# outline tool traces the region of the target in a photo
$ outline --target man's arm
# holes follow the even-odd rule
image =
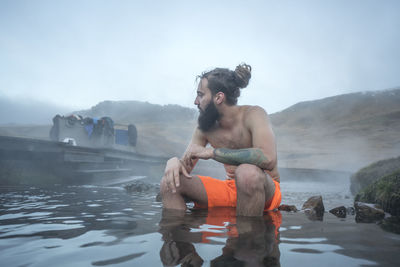
[[[246,163],[255,165],[263,169],[268,169],[269,165],[269,160],[264,154],[261,149],[256,148],[238,149],[217,148],[212,152],[214,153],[213,158],[215,160],[222,163],[232,165],[238,165]]]
[[[191,156],[193,152],[193,148],[198,147],[205,148],[206,144],[207,144],[207,140],[202,132],[197,128],[196,129],[193,134],[192,137],[191,141],[181,159],[180,160],[181,163],[189,174],[191,173],[197,163],[199,158],[194,158]]]
[[[192,159],[190,156],[190,151],[192,146],[201,146],[203,149],[206,144],[206,140],[204,136],[198,133],[198,130],[196,130],[188,147],[181,160],[176,157],[174,157],[168,160],[166,166],[162,180],[162,183],[165,183],[170,190],[174,193],[176,192],[176,188],[180,186],[180,174],[188,178],[191,178],[190,173],[194,167],[197,162],[197,159]]]
[[[218,148],[213,151],[213,159],[222,163],[233,165],[238,165],[246,163],[255,165],[266,170],[271,170],[276,166],[277,158],[275,138],[266,113],[262,108],[255,106],[249,108],[245,115],[245,125],[250,131],[252,135],[252,148],[240,149],[236,149]]]

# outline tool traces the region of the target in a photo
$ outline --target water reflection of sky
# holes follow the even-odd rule
[[[301,213],[290,213],[282,212],[282,221],[278,236],[270,215],[258,220],[238,220],[231,211],[203,212],[189,212],[178,218],[162,214],[161,204],[155,201],[156,190],[131,194],[120,188],[96,187],[67,187],[58,186],[49,188],[0,188],[0,261],[3,266],[74,266],[78,265],[91,266],[162,266],[162,254],[171,264],[184,258],[204,261],[203,266],[215,264],[243,263],[247,261],[251,266],[256,263],[250,261],[278,263],[282,266],[303,266],[307,265],[334,266],[354,266],[374,264],[387,265],[398,262],[397,253],[400,242],[398,236],[384,232],[375,225],[356,225],[352,216],[345,219],[340,219],[326,213],[323,221],[311,221]],[[302,198],[314,193],[318,187],[308,187],[308,192],[297,192],[303,189],[287,183],[286,194],[296,201],[287,204],[296,204],[300,209]],[[346,192],[335,192],[336,186],[320,191],[327,203],[346,200]],[[329,200],[336,194],[340,195],[341,199]],[[376,253],[371,253],[372,245]]]

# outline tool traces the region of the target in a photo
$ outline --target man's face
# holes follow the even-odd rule
[[[194,103],[198,108],[200,112],[200,113],[204,112],[206,108],[212,100],[212,95],[210,89],[206,86],[208,86],[208,82],[207,79],[204,78],[200,80],[197,90],[197,95]]]
[[[199,84],[197,91],[197,96],[195,100],[195,104],[198,107],[200,114],[198,118],[198,127],[204,132],[206,132],[212,128],[215,124],[218,119],[219,119],[220,115],[212,99],[212,95],[210,90],[207,86],[207,79],[202,79]]]

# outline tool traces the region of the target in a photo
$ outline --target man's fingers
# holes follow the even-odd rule
[[[184,166],[182,166],[181,169],[182,169],[182,173],[185,177],[190,178],[191,178],[193,177],[189,174]]]
[[[174,171],[173,174],[174,182],[176,187],[179,187],[180,185],[179,175],[179,171]]]
[[[167,175],[167,182],[168,188],[169,188],[171,192],[175,193],[176,191],[176,189],[174,181],[173,173],[169,172]]]
[[[185,157],[184,160],[184,165],[190,167],[192,167],[192,162],[190,157]]]

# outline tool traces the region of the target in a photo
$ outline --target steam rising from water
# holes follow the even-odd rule
[[[52,124],[52,118],[57,114],[63,114],[69,112],[68,108],[45,102],[35,101],[28,99],[18,98],[20,99],[5,98],[0,96],[0,124],[30,124],[28,125],[37,124]]]

